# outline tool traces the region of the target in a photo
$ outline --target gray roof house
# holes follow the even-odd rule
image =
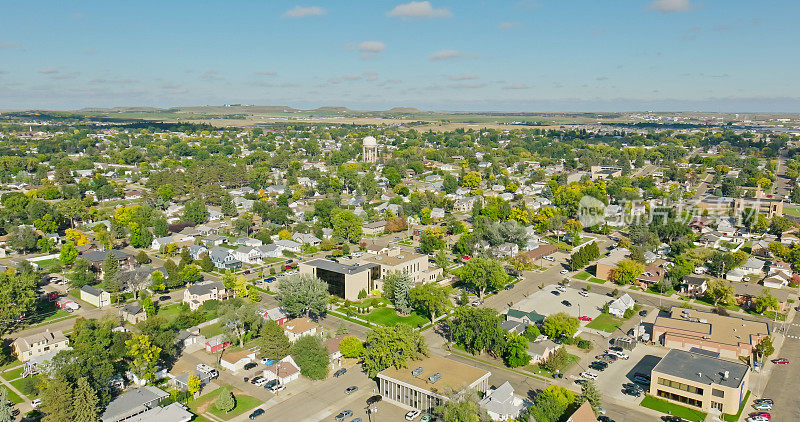
[[[513,387],[507,381],[498,387],[487,391],[483,399],[479,400],[479,405],[487,411],[492,420],[498,420],[517,419],[522,413],[525,408],[529,407],[532,403],[515,395]]]
[[[126,392],[117,397],[110,402],[101,416],[100,422],[117,422],[130,419],[132,417],[143,413],[158,406],[161,401],[170,395],[157,387],[147,385],[142,387],[133,389]]]
[[[179,403],[175,402],[165,406],[158,406],[144,412],[131,418],[126,420],[126,422],[190,422],[194,416],[194,414],[188,411],[187,407]]]
[[[209,257],[216,268],[223,269],[227,269],[240,268],[242,265],[241,261],[238,260],[231,254],[229,249],[217,246],[210,249],[208,253],[209,253]]]

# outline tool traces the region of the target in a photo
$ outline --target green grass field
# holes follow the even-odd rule
[[[199,331],[201,335],[205,336],[207,338],[213,337],[223,333],[223,327],[218,323],[201,328]]]
[[[5,380],[9,381],[14,380],[20,377],[24,369],[24,367],[21,367],[13,369],[2,372],[2,376]]]
[[[216,400],[219,390],[215,390],[195,400],[190,400],[189,407],[193,413],[201,415],[205,413],[209,413],[222,420],[230,420],[264,403],[255,397],[245,395],[240,392],[234,391],[234,396],[236,401],[236,405],[234,409],[227,413],[219,411],[214,407],[214,401]]]
[[[605,280],[594,277],[590,277],[588,281],[594,283],[600,284],[604,284],[606,282]]]
[[[9,389],[6,387],[0,387],[5,389],[7,393],[7,399],[13,404],[18,404],[23,402],[23,399],[17,394],[13,391]]]
[[[59,266],[61,263],[59,259],[55,258],[51,259],[49,259],[35,262],[40,267],[46,272],[48,273],[52,272],[52,268],[55,267]]]
[[[414,312],[409,315],[404,317],[397,314],[393,308],[379,308],[374,310],[370,314],[359,317],[363,319],[383,326],[393,326],[399,323],[404,323],[416,328],[421,326],[428,322],[427,318]]]
[[[614,316],[606,313],[603,313],[588,323],[587,326],[589,328],[595,329],[612,333],[617,330],[624,321],[623,319]]]
[[[586,271],[582,271],[573,276],[575,277],[574,278],[581,280],[585,280],[584,281],[590,278],[592,276]]]
[[[28,394],[24,391],[27,389],[23,388],[23,383],[25,379],[26,378],[21,378],[14,381],[11,381],[10,384],[19,391],[26,395],[26,396],[30,399],[38,397],[38,394]],[[34,376],[36,380],[35,382],[40,383],[41,381],[41,375],[36,375],[38,376]]]
[[[661,399],[648,395],[640,402],[640,406],[648,408],[666,414],[679,417],[694,422],[703,422],[705,419],[706,413],[686,407],[671,403]]]
[[[168,322],[172,322],[179,315],[181,311],[182,305],[178,303],[174,303],[166,306],[160,307],[157,312],[157,315],[162,317],[168,321]]]

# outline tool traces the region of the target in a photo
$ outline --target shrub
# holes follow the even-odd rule
[[[357,297],[359,298],[357,299],[363,299],[367,297],[367,293],[365,289],[361,289],[363,290],[360,290]]]

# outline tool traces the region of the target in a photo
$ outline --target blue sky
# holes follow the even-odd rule
[[[0,108],[44,108],[71,109],[94,106],[177,106],[237,103],[307,107],[342,105],[362,110],[406,106],[432,110],[572,111],[635,110],[774,111],[800,112],[800,84],[797,79],[800,2],[767,0],[600,0],[444,1],[294,1],[282,0],[238,1],[85,1],[75,2],[51,1],[6,2],[0,15]]]

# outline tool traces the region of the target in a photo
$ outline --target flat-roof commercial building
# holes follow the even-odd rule
[[[765,337],[769,336],[769,328],[767,323],[752,321],[691,309],[672,307],[669,317],[657,317],[653,326],[653,338],[665,347],[687,351],[693,348],[703,349],[717,353],[724,358],[736,360],[740,356],[749,356],[756,345]]]
[[[369,292],[375,289],[379,288],[379,280],[381,276],[380,269],[380,265],[374,264],[359,264],[347,265],[332,261],[319,259],[299,263],[299,272],[305,274],[312,274],[327,283],[328,287],[328,292],[333,295],[350,300],[358,300],[358,293],[362,290]]]
[[[372,254],[367,254],[360,258],[360,261],[365,264],[376,264],[380,266],[381,280],[388,274],[394,272],[401,272],[409,275],[415,284],[435,281],[442,274],[442,270],[438,267],[430,268],[428,258],[426,255],[405,251],[398,249],[390,249],[386,253]]]
[[[449,399],[447,396],[470,389],[475,389],[482,396],[488,389],[490,372],[448,359],[432,355],[421,360],[409,363],[408,368],[398,369],[391,367],[378,373],[379,391],[384,399],[402,407],[429,411]]]
[[[596,277],[603,280],[610,281],[611,275],[614,269],[618,266],[619,262],[626,258],[629,254],[629,250],[625,248],[618,248],[611,251],[608,256],[603,257],[598,260],[596,264]]]
[[[750,372],[748,365],[741,363],[713,357],[703,353],[696,353],[673,349],[666,354],[651,372],[650,394],[657,397],[705,412],[715,411],[727,414],[734,414],[738,412],[748,390]]]

